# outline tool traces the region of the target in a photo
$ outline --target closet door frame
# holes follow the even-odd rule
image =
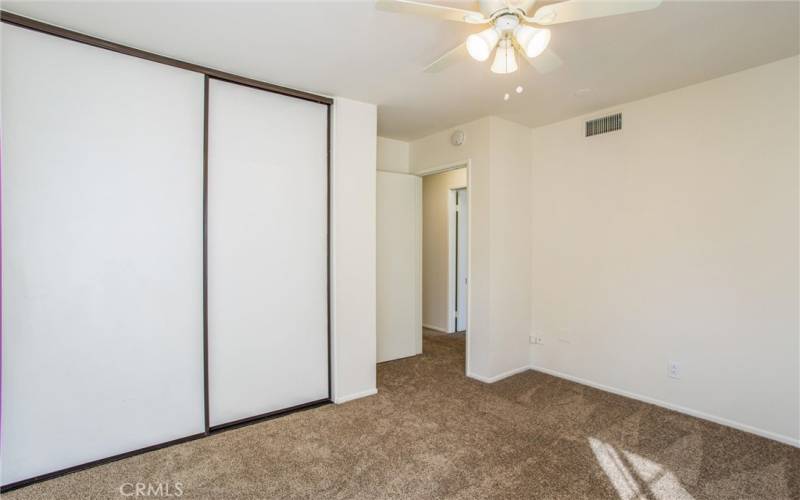
[[[331,403],[332,388],[331,287],[330,272],[331,224],[331,107],[334,102],[332,98],[277,85],[178,60],[45,23],[0,9],[0,22],[95,47],[171,66],[205,75],[204,92],[203,191],[203,328],[202,332],[204,380],[204,422],[205,432],[188,436],[54,471],[0,486],[0,494],[68,474],[186,442],[206,437],[214,433],[232,429],[295,412]],[[327,118],[326,151],[326,264],[327,339],[328,381],[328,398],[276,411],[213,427],[209,425],[207,294],[207,242],[208,228],[207,224],[208,138],[208,103],[210,78],[216,79],[325,105]],[[3,333],[0,329],[0,342]]]
[[[73,41],[152,61],[203,74],[208,76],[289,96],[329,105],[335,103],[332,98],[294,89],[257,80],[164,56],[127,46],[67,29],[45,23],[0,9],[0,22],[9,24]]]
[[[211,79],[244,86],[264,91],[273,91],[261,86],[255,86],[244,82],[207,74],[206,73],[204,87],[204,126],[203,177],[203,331],[204,402],[205,428],[206,435],[247,425],[302,410],[316,407],[332,402],[332,356],[331,333],[331,281],[330,277],[331,219],[331,171],[331,103],[311,100],[326,105],[326,165],[325,169],[326,181],[325,223],[326,229],[326,331],[327,353],[327,398],[308,402],[212,426],[210,422],[208,326],[208,195],[209,107],[210,83]],[[310,100],[303,97],[292,95],[292,97]]]

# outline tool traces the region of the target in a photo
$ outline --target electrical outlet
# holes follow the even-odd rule
[[[671,378],[676,379],[680,379],[680,367],[679,363],[673,361],[669,363],[668,368],[668,376]]]
[[[536,343],[539,344],[544,344],[543,339],[542,337],[536,337]]]

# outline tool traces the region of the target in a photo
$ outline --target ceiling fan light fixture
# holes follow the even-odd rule
[[[541,54],[548,47],[551,37],[551,33],[549,29],[539,29],[523,25],[519,25],[514,32],[514,36],[528,58],[533,58]]]
[[[499,33],[492,27],[475,34],[470,35],[466,40],[466,44],[468,52],[472,58],[478,61],[486,61],[497,44],[499,40]]]
[[[507,74],[512,73],[518,70],[518,65],[516,59],[514,46],[506,39],[501,42],[498,47],[495,56],[491,69],[492,72],[498,74]]]

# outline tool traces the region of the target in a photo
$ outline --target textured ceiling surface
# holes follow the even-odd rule
[[[375,103],[379,106],[379,131],[382,136],[410,140],[490,113],[530,126],[538,126],[728,74],[800,53],[800,6],[799,2],[735,1],[666,1],[656,10],[553,26],[551,47],[565,63],[556,71],[542,75],[522,62],[520,71],[510,75],[495,75],[489,71],[490,61],[482,63],[467,59],[437,74],[423,74],[423,67],[482,27],[459,23],[378,11],[372,1],[208,2],[3,2],[6,10],[135,47],[254,78],[309,91]],[[475,2],[453,2],[463,8],[475,8]],[[519,84],[525,88],[520,96],[512,91]],[[502,100],[505,92],[512,93],[510,101]]]

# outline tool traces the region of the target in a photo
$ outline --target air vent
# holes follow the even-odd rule
[[[618,113],[602,117],[585,122],[585,136],[589,137],[622,129],[622,113]]]

